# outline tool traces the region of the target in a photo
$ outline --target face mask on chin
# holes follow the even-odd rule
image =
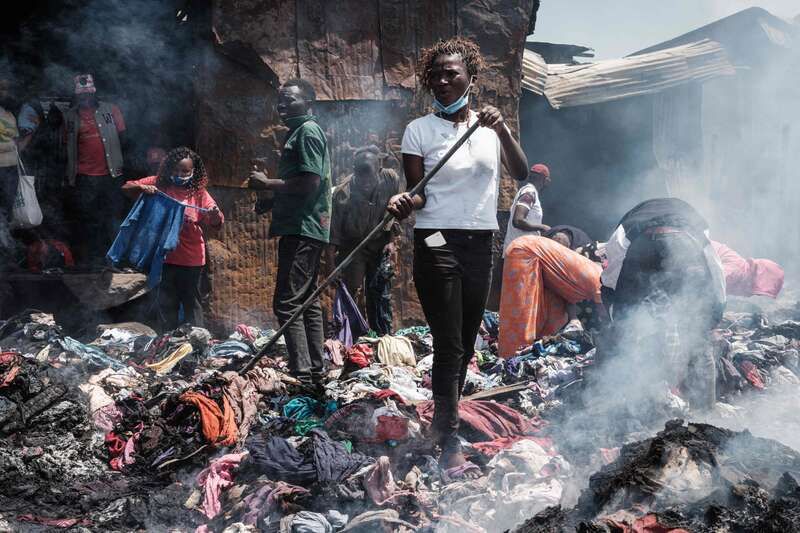
[[[469,101],[469,94],[472,86],[472,82],[471,80],[468,86],[460,98],[448,105],[442,104],[439,100],[434,97],[433,106],[437,111],[445,115],[451,115],[457,112],[467,105]]]

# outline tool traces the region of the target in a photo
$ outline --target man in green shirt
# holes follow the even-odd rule
[[[269,179],[264,172],[254,170],[250,177],[250,187],[274,191],[274,200],[270,237],[280,237],[278,248],[278,270],[273,303],[273,309],[280,325],[284,325],[316,288],[322,251],[329,240],[331,209],[331,171],[326,136],[310,111],[315,99],[315,90],[306,80],[290,79],[280,88],[277,107],[278,114],[289,129],[285,139],[278,167],[279,179]],[[324,371],[323,348],[324,337],[321,307],[317,299],[285,332],[291,373],[305,384],[320,386]]]

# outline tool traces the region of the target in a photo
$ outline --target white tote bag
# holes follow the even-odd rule
[[[23,229],[32,228],[38,226],[42,223],[43,216],[37,199],[35,187],[35,177],[27,174],[21,159],[18,153],[18,167],[19,179],[12,213],[11,226],[12,229]]]

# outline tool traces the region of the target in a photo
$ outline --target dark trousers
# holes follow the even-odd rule
[[[446,242],[443,246],[431,248],[423,240],[437,230],[416,230],[414,246],[414,280],[421,305],[433,337],[434,357],[432,372],[432,388],[435,407],[432,428],[436,442],[445,452],[458,448],[458,404],[463,388],[468,365],[474,353],[474,345],[482,318],[491,282],[492,254],[492,231],[441,230]]]
[[[293,235],[281,237],[278,246],[278,270],[272,309],[282,327],[316,289],[321,256],[324,243],[314,239]],[[323,347],[324,338],[322,310],[318,298],[313,303],[285,332],[285,336],[289,358],[289,369],[293,376],[307,383],[321,380],[324,372]]]
[[[123,212],[125,203],[124,197],[121,191],[121,187],[124,182],[123,178],[114,178],[110,176],[88,176],[78,174],[76,178],[76,182],[73,191],[73,202],[74,217],[78,223],[73,240],[73,245],[76,251],[77,261],[83,264],[90,262],[101,263],[113,241],[124,216]]]
[[[197,327],[204,327],[204,320],[201,297],[201,279],[204,266],[181,266],[169,264],[163,264],[162,279],[158,289],[158,303],[160,314],[159,321],[163,331],[170,331],[175,329],[179,326],[187,323]],[[183,320],[179,320],[179,311],[182,305],[183,311]]]
[[[685,374],[683,382],[689,400],[695,407],[712,408],[716,400],[716,369],[709,331],[714,327],[711,280],[702,252],[701,245],[685,232],[649,235],[645,234],[633,240],[627,252],[613,298],[613,312],[618,331],[636,335],[637,339],[628,339],[628,345],[634,344],[638,352],[645,354],[661,354],[660,360],[645,362],[668,379],[674,380]]]
[[[0,216],[5,216],[7,221],[11,220],[13,208],[15,200],[19,178],[18,170],[16,166],[11,167],[0,167]]]
[[[392,294],[392,280],[395,274],[394,268],[390,254],[383,252],[379,267],[372,277],[367,279],[367,313],[371,328],[380,335],[391,334],[393,325]]]
[[[358,301],[358,291],[363,290],[365,298],[367,317],[370,328],[381,335],[389,333],[384,320],[382,320],[379,311],[384,295],[384,288],[376,278],[381,265],[383,249],[389,240],[388,236],[382,236],[371,241],[356,255],[348,266],[342,273],[342,279],[354,300]],[[336,259],[337,266],[358,244],[357,242],[344,244],[338,249]]]

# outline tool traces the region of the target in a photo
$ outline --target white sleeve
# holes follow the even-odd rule
[[[605,252],[607,259],[607,265],[601,275],[601,281],[602,285],[615,290],[627,251],[631,243],[627,238],[624,227],[619,225],[606,244]]]
[[[411,121],[405,129],[401,144],[401,153],[406,154],[415,155],[423,157],[421,137],[419,125],[418,121]]]

